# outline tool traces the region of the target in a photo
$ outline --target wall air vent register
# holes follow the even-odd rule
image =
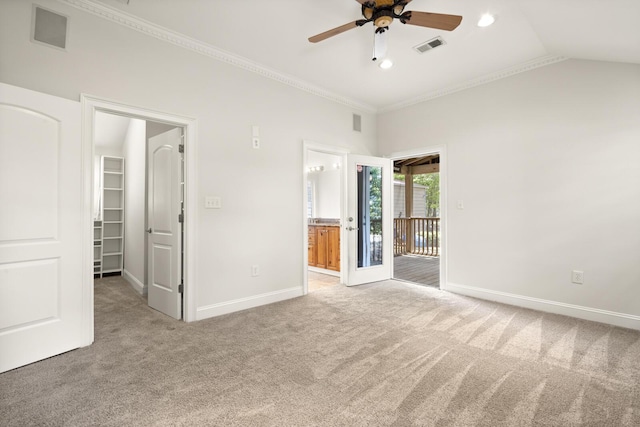
[[[32,15],[31,41],[61,50],[66,50],[67,43],[68,17],[53,11],[34,5]]]

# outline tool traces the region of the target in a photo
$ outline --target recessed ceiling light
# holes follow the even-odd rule
[[[477,24],[480,27],[487,27],[491,25],[495,22],[495,19],[493,15],[489,14],[484,14],[480,19]]]
[[[389,59],[384,59],[379,65],[380,68],[384,69],[388,69],[392,67],[393,66],[393,62]]]

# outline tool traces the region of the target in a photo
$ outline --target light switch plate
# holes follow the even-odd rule
[[[205,197],[205,208],[208,209],[221,209],[222,206],[220,197],[212,196],[209,196]]]

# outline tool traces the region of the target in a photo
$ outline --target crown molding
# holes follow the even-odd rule
[[[570,59],[564,56],[556,56],[548,55],[511,67],[494,72],[466,82],[462,84],[436,90],[408,100],[397,103],[378,109],[378,113],[383,113],[402,109],[417,104],[422,103],[440,97],[448,95],[515,75],[526,72],[542,67]]]
[[[91,0],[57,0],[63,3],[115,23],[155,38],[209,57],[228,64],[279,82],[306,92],[361,111],[376,113],[377,109],[370,105],[336,94],[292,76],[284,74],[243,57],[236,55],[169,29],[107,6],[95,2]]]

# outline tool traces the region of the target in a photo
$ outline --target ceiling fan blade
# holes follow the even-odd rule
[[[357,21],[354,21],[316,35],[309,38],[309,42],[316,43],[324,40],[331,37],[342,33],[353,28],[357,27]]]
[[[366,2],[371,1],[375,3],[375,0],[356,0],[357,2],[361,4],[365,4]],[[410,1],[412,0],[404,0],[403,4],[404,3],[406,5],[412,2]]]
[[[462,20],[462,16],[442,14],[423,12],[411,11],[411,17],[405,23],[419,26],[444,30],[451,31],[458,27]]]
[[[373,0],[356,0],[358,3],[363,4],[369,1],[373,1],[375,4],[375,1]],[[413,0],[404,0],[404,3],[407,4],[411,2]]]

